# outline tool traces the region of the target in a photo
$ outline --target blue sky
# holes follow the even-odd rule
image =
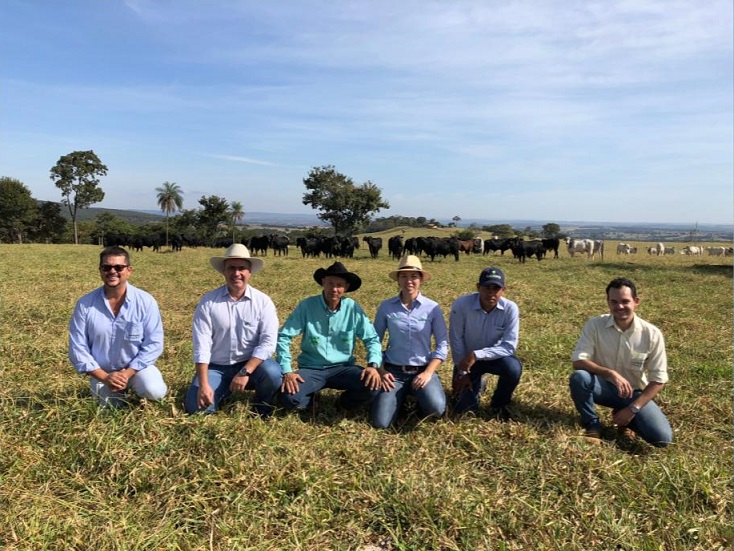
[[[0,13],[0,175],[20,179],[39,200],[60,200],[48,173],[60,156],[75,150],[93,149],[110,170],[100,183],[107,195],[99,207],[157,209],[154,189],[165,181],[177,182],[184,191],[184,208],[197,208],[200,196],[213,194],[242,202],[246,212],[314,213],[302,203],[303,180],[314,166],[332,165],[359,184],[369,180],[380,187],[391,208],[377,214],[491,220],[730,223],[734,220],[734,90],[731,0],[616,0],[336,1],[63,0],[1,0]]]

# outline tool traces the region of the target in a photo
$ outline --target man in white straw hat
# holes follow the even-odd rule
[[[382,390],[372,403],[372,423],[377,428],[387,428],[394,423],[408,395],[415,396],[420,414],[424,416],[442,416],[446,408],[446,396],[437,373],[438,369],[447,357],[448,347],[447,329],[443,314],[438,303],[424,296],[421,291],[421,283],[431,279],[431,274],[423,269],[421,261],[417,256],[408,255],[401,258],[397,270],[390,272],[389,277],[398,283],[399,292],[397,296],[386,299],[378,306],[374,325],[381,342],[387,330],[389,337],[387,347],[383,355]]]
[[[241,244],[234,244],[226,250],[224,255],[209,258],[211,265],[224,276],[225,284],[203,296],[196,308],[193,321],[193,348],[196,373],[185,397],[185,408],[188,413],[204,412],[211,413],[215,412],[223,400],[233,393],[240,393],[250,389],[255,389],[254,411],[264,417],[271,415],[273,402],[282,379],[280,367],[271,357],[274,351],[279,323],[275,306],[269,296],[249,285],[251,276],[263,269],[263,260],[251,257],[248,248]]]

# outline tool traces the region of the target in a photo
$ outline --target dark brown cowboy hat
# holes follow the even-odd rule
[[[320,268],[315,271],[313,277],[318,284],[323,286],[323,279],[327,276],[335,276],[340,277],[347,281],[348,285],[347,292],[355,291],[360,288],[362,282],[360,277],[353,273],[349,272],[341,262],[336,262],[326,269]]]

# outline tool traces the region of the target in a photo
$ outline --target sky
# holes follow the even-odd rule
[[[313,167],[331,165],[358,184],[373,182],[391,206],[375,215],[496,220],[698,223],[734,223],[734,88],[732,0],[451,0],[323,0],[125,0],[1,0],[0,5],[0,175],[20,179],[37,199],[59,201],[61,197],[49,174],[61,155],[91,148],[109,169],[99,184],[106,194],[100,208],[157,210],[155,188],[168,180],[182,187],[185,209],[199,208],[199,197],[214,195],[241,202],[246,212],[317,213],[303,202],[304,181]]]

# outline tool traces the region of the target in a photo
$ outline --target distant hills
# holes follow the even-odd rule
[[[538,220],[525,220],[521,219],[509,220],[463,219],[459,223],[459,228],[474,225],[479,227],[491,225],[508,224],[517,229],[529,227],[539,231],[544,224],[552,222],[558,224],[563,232],[573,237],[603,238],[610,240],[659,241],[731,241],[734,237],[734,224],[712,224],[630,223]],[[326,226],[315,214],[301,214],[254,212],[246,212],[243,225],[291,228]],[[146,210],[125,210],[93,207],[79,211],[79,221],[93,220],[102,213],[108,213],[136,224],[162,222],[166,218],[160,211]],[[443,219],[437,221],[447,225],[451,222],[451,218]],[[65,217],[69,218],[67,209],[62,206],[62,212]]]

